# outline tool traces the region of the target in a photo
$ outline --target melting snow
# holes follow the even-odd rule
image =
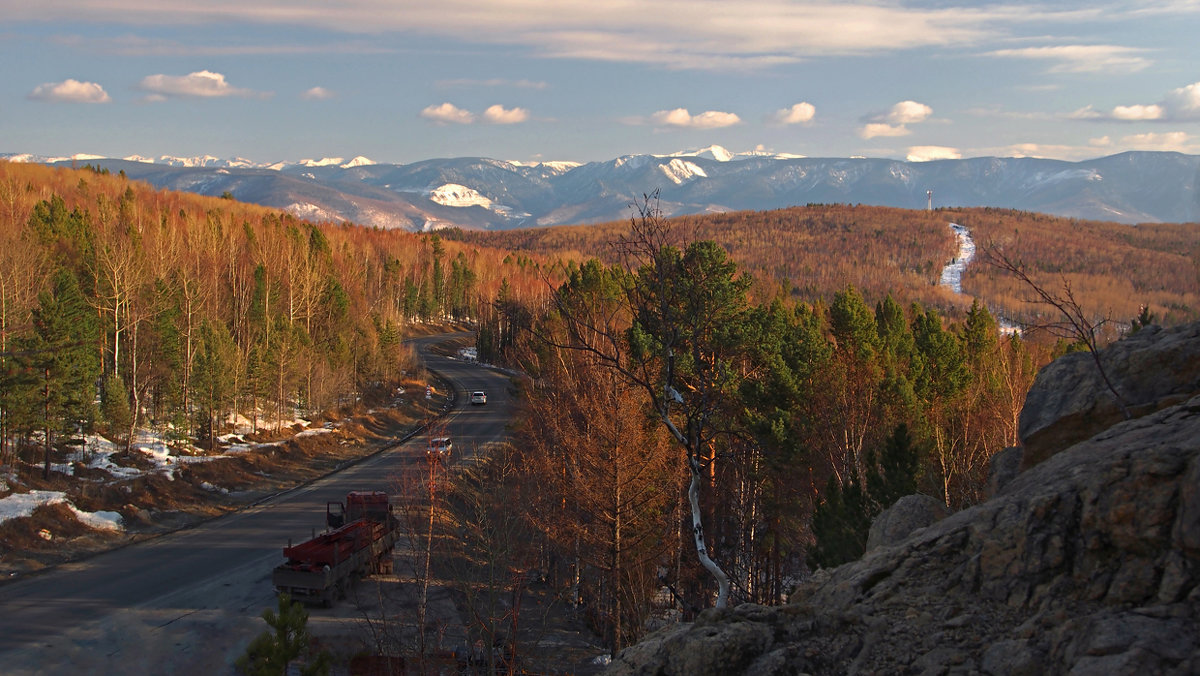
[[[97,435],[86,435],[82,448],[71,453],[65,463],[51,465],[53,471],[73,476],[77,462],[91,469],[103,470],[116,480],[131,479],[151,473],[161,473],[173,481],[175,472],[183,465],[205,462],[262,448],[283,445],[284,441],[265,443],[248,443],[241,435],[252,432],[253,424],[249,419],[239,416],[230,420],[235,424],[236,432],[218,437],[219,442],[230,444],[223,454],[195,456],[174,454],[174,450],[160,435],[144,430],[139,432],[131,445],[131,452],[139,454],[153,466],[150,470],[121,466],[117,461],[124,449],[105,438]],[[34,490],[27,493],[14,493],[0,500],[0,523],[16,518],[27,517],[40,505],[63,503],[74,512],[79,521],[95,529],[120,531],[124,528],[120,513],[110,511],[86,512],[75,507],[63,492]],[[335,431],[336,425],[300,430],[293,438],[326,434]],[[281,423],[284,427],[309,426],[309,421],[298,418]],[[205,491],[228,493],[227,489],[206,482],[200,485]],[[9,482],[0,475],[0,491],[10,490]]]
[[[0,500],[0,523],[16,518],[29,517],[38,506],[63,503],[72,510],[80,521],[94,529],[120,531],[123,527],[123,521],[119,513],[107,511],[87,512],[78,509],[71,503],[63,492],[34,490],[27,493],[15,493]]]

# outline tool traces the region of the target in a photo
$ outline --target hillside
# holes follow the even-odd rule
[[[848,284],[861,289],[866,297],[877,300],[890,291],[903,302],[916,301],[957,315],[970,303],[937,285],[942,267],[959,255],[950,223],[967,225],[980,249],[994,243],[1027,265],[1036,280],[1057,291],[1066,277],[1084,309],[1124,327],[1146,304],[1154,315],[1169,324],[1195,319],[1200,311],[1200,224],[1145,224],[1134,227],[1103,221],[1082,221],[1026,212],[991,209],[938,209],[933,211],[838,205],[814,205],[767,211],[750,211],[670,219],[678,240],[713,239],[729,251],[733,259],[759,277],[767,294],[778,290],[802,300],[829,299]],[[530,252],[545,256],[594,256],[613,261],[611,243],[630,229],[628,220],[590,226],[527,229],[489,233],[448,231],[445,237],[486,246]],[[1045,320],[1045,308],[1028,302],[1030,291],[980,258],[968,265],[963,281],[964,293],[980,298],[997,314],[1026,324]]]
[[[546,293],[534,261],[528,268],[503,262],[506,253],[442,241],[435,236],[300,220],[289,214],[235,201],[160,190],[104,170],[75,170],[0,162],[0,463],[20,474],[39,471],[45,481],[73,450],[67,446],[82,433],[101,433],[128,453],[142,429],[150,428],[182,445],[211,449],[223,431],[222,421],[237,415],[275,431],[297,416],[311,416],[361,399],[367,392],[397,382],[412,365],[402,340],[424,325],[484,316],[503,283],[520,298]]]
[[[1170,152],[1131,152],[1079,162],[1029,158],[992,157],[916,162],[863,158],[810,158],[784,155],[734,154],[716,147],[669,155],[630,155],[599,162],[526,164],[474,157],[432,159],[406,164],[373,163],[361,158],[253,165],[245,160],[219,161],[210,157],[149,162],[145,158],[68,160],[21,155],[14,158],[74,167],[86,162],[165,188],[216,196],[229,191],[235,198],[285,210],[298,216],[412,230],[458,227],[494,230],[611,221],[627,217],[629,204],[645,193],[660,190],[663,212],[669,216],[783,208],[812,203],[860,204],[914,209],[926,206],[930,190],[934,206],[958,208],[987,207],[1033,211],[1065,217],[1122,222],[1186,222],[1200,220],[1200,157]]]

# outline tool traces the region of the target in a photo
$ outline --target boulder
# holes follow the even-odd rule
[[[1020,467],[1024,451],[1020,446],[1006,448],[994,454],[989,461],[989,467],[988,480],[986,488],[986,497],[990,499],[998,495],[1020,472]]]
[[[942,501],[927,495],[915,494],[900,498],[897,502],[877,516],[870,526],[866,547],[867,551],[883,546],[890,546],[901,542],[916,530],[927,527],[949,515],[950,511]]]
[[[665,628],[616,656],[606,674],[814,674],[879,673],[1086,674],[1117,673],[1200,674],[1200,397],[1116,425],[1049,458],[1012,479],[997,497],[931,524],[895,546],[874,548],[860,560],[818,574],[791,594],[789,605],[778,607],[745,606],[703,613],[697,622]]]
[[[1028,395],[1019,419],[1019,435],[1024,451],[1021,469],[1027,469],[1065,448],[1090,437],[1125,418],[1120,403],[1106,384],[1091,352],[1077,352],[1060,357],[1039,372]],[[1200,394],[1200,322],[1165,329],[1150,326],[1109,345],[1098,353],[1105,374],[1132,417],[1139,417]]]

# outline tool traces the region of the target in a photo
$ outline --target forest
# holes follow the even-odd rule
[[[783,294],[797,300],[830,300],[836,292],[853,285],[867,298],[877,300],[890,293],[901,303],[919,302],[952,317],[963,318],[971,305],[937,285],[941,268],[958,255],[949,222],[970,228],[982,257],[967,268],[963,283],[965,293],[985,301],[993,314],[1023,325],[1039,324],[1046,309],[1029,301],[1033,294],[1004,271],[984,262],[982,254],[991,247],[1026,265],[1032,277],[1047,288],[1059,289],[1068,282],[1084,307],[1099,320],[1123,327],[1144,308],[1169,324],[1200,318],[1200,225],[1194,223],[1129,225],[1055,217],[1036,213],[990,208],[911,210],[860,205],[822,204],[774,210],[687,216],[671,219],[681,240],[715,240],[739,265],[756,278],[755,297],[761,299]],[[489,232],[450,231],[443,236],[480,245],[574,258],[596,257],[614,263],[611,243],[630,229],[628,220],[614,223]]]
[[[489,311],[502,287],[531,300],[547,293],[535,262],[421,235],[338,224],[303,222],[285,213],[228,200],[155,190],[107,172],[0,163],[0,464],[26,467],[38,454],[47,473],[53,448],[60,441],[93,427],[126,444],[139,426],[151,426],[180,438],[209,445],[218,425],[235,411],[263,426],[353,401],[366,388],[392,380],[412,365],[401,342],[411,324],[432,321],[470,321]]]
[[[528,375],[525,394],[528,410],[513,456],[529,490],[519,498],[553,560],[585,570],[563,575],[583,588],[596,622],[615,650],[638,639],[650,613],[652,597],[666,587],[686,617],[708,606],[748,602],[777,604],[810,568],[835,565],[862,555],[871,518],[901,496],[920,491],[958,510],[983,499],[990,455],[1017,442],[1017,421],[1027,390],[1051,348],[1001,331],[987,307],[975,302],[958,321],[913,301],[905,306],[889,293],[871,303],[852,285],[835,291],[830,299],[795,300],[786,293],[756,301],[755,280],[712,240],[675,242],[677,222],[664,220],[646,204],[629,230],[614,241],[611,265],[593,259],[572,269],[549,303],[541,310],[510,301],[498,316],[517,339],[503,346],[504,357]]]
[[[654,601],[665,593],[684,618],[713,605],[780,602],[807,571],[861,556],[870,519],[903,495],[922,491],[959,510],[983,499],[990,456],[1017,441],[1018,416],[1037,369],[1056,354],[1093,345],[1080,336],[1000,332],[996,316],[1043,326],[1060,320],[1004,269],[982,263],[969,267],[963,288],[979,300],[965,302],[936,285],[941,268],[957,255],[949,221],[970,227],[982,249],[1009,258],[1045,289],[1070,291],[1102,342],[1153,321],[1176,323],[1197,318],[1200,241],[1195,224],[1130,227],[987,209],[919,211],[836,205],[665,219],[648,196],[624,223],[495,233],[449,231],[421,234],[303,221],[278,211],[222,199],[159,191],[107,172],[0,163],[0,463],[13,472],[47,472],[61,443],[89,429],[127,443],[138,428],[153,427],[205,447],[235,411],[266,427],[300,413],[352,404],[366,388],[389,384],[415,365],[402,340],[421,322],[459,322],[475,331],[480,358],[515,369],[523,408],[493,478],[458,487],[462,503],[527,506],[504,514],[525,551],[510,558],[510,573],[536,559],[616,651],[644,634]],[[475,514],[448,528],[463,544],[486,521]]]

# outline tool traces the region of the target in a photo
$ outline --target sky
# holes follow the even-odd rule
[[[662,154],[711,146],[819,157],[874,157],[914,160],[988,156],[1087,159],[1133,150],[1200,151],[1200,0],[1051,2],[698,0],[0,0],[0,154],[241,157],[261,163],[362,155],[378,162],[403,163],[443,157],[486,157],[514,161],[602,161],[630,154]]]

